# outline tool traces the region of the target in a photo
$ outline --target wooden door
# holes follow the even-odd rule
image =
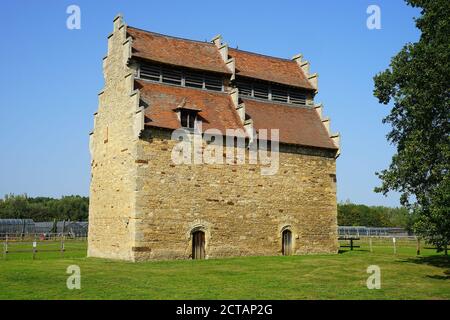
[[[292,234],[290,230],[284,230],[282,234],[282,254],[286,256],[289,255],[291,255],[292,251]]]
[[[195,259],[204,259],[205,257],[205,233],[201,231],[197,231],[193,233],[192,244],[192,258]]]

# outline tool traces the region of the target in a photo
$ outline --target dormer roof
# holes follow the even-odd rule
[[[230,96],[226,93],[217,92],[180,87],[172,86],[144,81],[136,80],[136,87],[140,92],[141,98],[148,106],[145,111],[145,126],[164,128],[167,129],[178,129],[182,127],[175,111],[184,103],[185,108],[195,109],[202,120],[202,130],[218,129],[225,135],[227,129],[244,129],[239,117],[232,103]]]

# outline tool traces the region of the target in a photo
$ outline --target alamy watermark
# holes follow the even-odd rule
[[[366,25],[369,30],[380,30],[381,28],[381,8],[377,5],[370,5],[369,7],[368,5],[366,12],[369,16],[366,21]]]
[[[279,167],[279,129],[262,129],[253,132],[251,141],[246,146],[246,131],[239,129],[227,129],[223,132],[217,129],[208,129],[202,132],[202,124],[200,121],[196,126],[194,130],[190,130],[182,128],[172,132],[172,139],[178,141],[172,150],[171,157],[173,163],[177,165],[186,164],[217,164],[242,165],[246,164],[255,165],[259,164],[261,168],[261,175],[269,176],[277,174]]]
[[[73,290],[75,289],[80,290],[81,288],[81,271],[79,266],[77,265],[71,265],[67,267],[66,273],[71,275],[67,278],[66,285],[69,290]]]
[[[374,289],[381,289],[381,270],[379,266],[375,265],[369,265],[366,271],[369,274],[371,274],[368,278],[366,282],[367,288],[371,290]]]
[[[69,14],[66,21],[66,25],[67,29],[72,30],[77,30],[81,29],[81,10],[79,6],[75,5],[69,5],[66,10],[66,13]]]

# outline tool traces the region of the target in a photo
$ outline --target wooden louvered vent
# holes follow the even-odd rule
[[[140,77],[144,79],[155,81],[159,81],[158,82],[162,80],[161,75],[161,68],[160,66],[150,65],[142,65],[140,69]]]
[[[179,68],[148,63],[141,63],[139,70],[138,77],[142,79],[174,85],[194,88],[215,91],[224,91],[223,82],[223,76],[216,74],[196,71]]]
[[[307,96],[302,90],[286,86],[271,84],[272,83],[258,82],[254,81],[245,79],[239,79],[236,83],[240,95],[244,97],[249,97],[262,100],[267,100],[298,105],[307,105]]]

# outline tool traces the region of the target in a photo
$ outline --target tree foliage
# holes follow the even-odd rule
[[[355,226],[378,227],[400,227],[405,229],[411,233],[414,222],[415,216],[409,213],[408,209],[404,207],[397,208],[393,208],[381,206],[370,206],[359,204],[355,204],[348,202],[338,204],[338,226]]]
[[[0,219],[32,219],[36,221],[64,220],[79,221],[83,221],[88,219],[89,198],[86,197],[76,196],[65,196],[60,199],[56,199],[45,197],[37,197],[33,198],[26,195],[7,195],[4,199],[0,199]]]
[[[446,249],[450,242],[450,200],[449,196],[450,129],[450,0],[407,0],[408,5],[421,8],[421,15],[416,20],[416,25],[421,31],[420,40],[416,43],[408,43],[391,61],[389,68],[374,77],[375,87],[374,94],[382,104],[393,102],[392,111],[382,122],[391,124],[392,130],[388,133],[387,139],[398,148],[389,167],[378,174],[383,184],[374,191],[385,193],[394,190],[401,192],[401,203],[418,215],[416,231],[441,249]]]

